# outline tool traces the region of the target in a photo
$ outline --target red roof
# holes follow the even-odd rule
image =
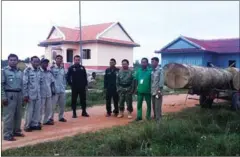
[[[201,40],[188,37],[183,37],[190,41],[200,46],[206,50],[206,51],[210,51],[220,53],[226,53],[230,52],[231,53],[236,52],[240,52],[240,38],[224,39],[205,40]]]
[[[157,53],[160,52],[200,52],[207,51],[219,53],[240,53],[240,38],[222,39],[205,40],[192,38],[183,36],[180,37],[159,51],[157,51]],[[187,42],[190,42],[196,46],[198,46],[195,48],[191,48],[173,49],[168,49],[168,47],[178,41],[179,39],[184,40]]]
[[[120,40],[105,38],[103,38],[97,39],[97,36],[101,33],[107,29],[112,25],[116,23],[112,22],[111,23],[107,23],[92,25],[84,26],[83,25],[81,30],[82,32],[82,41],[93,41],[91,42],[103,41],[107,42],[112,43],[126,44],[132,46],[139,46],[138,44],[133,41],[132,42]],[[79,42],[80,40],[79,28],[70,28],[58,26],[57,28],[64,34],[65,38],[65,39],[60,38],[54,39],[49,39],[45,40],[40,43],[40,46],[45,45],[43,44],[47,45],[53,42]],[[50,33],[52,33],[53,29],[52,29]]]

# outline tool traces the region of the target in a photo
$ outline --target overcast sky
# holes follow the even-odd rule
[[[154,56],[154,50],[158,50],[176,38],[181,34],[190,37],[203,39],[239,37],[239,1],[231,1],[227,2],[219,1],[201,1],[197,2],[179,1],[175,2],[171,1],[132,1],[134,2],[126,1],[104,1],[100,2],[94,1],[82,1],[82,25],[102,23],[119,21],[134,40],[142,46],[134,49],[134,58],[135,60],[145,56],[150,57]],[[21,59],[35,55],[40,56],[44,54],[44,48],[36,46],[40,41],[45,40],[52,26],[53,25],[74,27],[79,26],[79,18],[78,16],[79,6],[77,1],[42,1],[34,2],[25,1],[21,2],[17,1],[2,1],[2,58],[6,59],[9,53],[17,53]]]

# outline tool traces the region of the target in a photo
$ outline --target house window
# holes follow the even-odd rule
[[[89,49],[83,49],[83,59],[91,59],[91,50]]]
[[[67,49],[67,61],[68,63],[72,63],[73,61],[73,50],[69,49]]]
[[[207,62],[207,67],[212,67],[211,63],[212,64],[211,62]]]
[[[229,65],[227,66],[236,67],[236,60],[229,60]]]

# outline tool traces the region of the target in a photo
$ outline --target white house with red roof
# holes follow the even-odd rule
[[[140,45],[136,43],[130,36],[119,22],[108,23],[98,24],[94,25],[82,26],[81,30],[82,32],[82,38],[81,42],[82,44],[83,54],[82,58],[83,60],[83,64],[87,69],[91,69],[102,70],[109,66],[109,61],[111,58],[115,58],[117,62],[117,66],[120,66],[123,59],[128,59],[130,63],[130,66],[133,66],[133,51],[134,47],[139,47]],[[70,28],[57,26],[53,26],[48,35],[46,40],[39,43],[38,46],[45,47],[45,57],[49,59],[51,63],[54,60],[55,56],[59,54],[63,56],[63,60],[66,68],[73,63],[73,57],[76,55],[80,55],[80,28]]]
[[[202,66],[209,66],[213,65],[215,66],[224,68],[229,66],[236,67],[240,68],[240,38],[222,39],[215,39],[209,40],[197,39],[184,36],[179,37],[168,44],[160,50],[155,52],[157,53],[161,53],[162,65],[163,66],[169,63],[174,62],[184,64],[188,64]]]

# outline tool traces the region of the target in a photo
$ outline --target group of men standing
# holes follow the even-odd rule
[[[49,60],[45,59],[40,60],[37,56],[31,57],[31,66],[27,67],[24,72],[20,71],[17,67],[18,61],[18,56],[14,54],[10,54],[8,57],[8,66],[2,70],[1,84],[2,92],[2,101],[4,117],[4,127],[3,132],[4,136],[4,140],[11,141],[15,141],[15,136],[24,137],[21,129],[22,113],[22,108],[23,100],[26,104],[26,109],[24,131],[29,132],[42,129],[42,123],[45,125],[54,125],[54,115],[55,105],[58,104],[59,106],[59,122],[66,122],[66,119],[64,117],[65,95],[66,81],[64,68],[61,66],[63,57],[59,55],[56,58],[56,65],[48,69]]]
[[[8,66],[2,70],[1,89],[2,87],[2,101],[4,117],[3,123],[4,127],[3,133],[4,135],[4,140],[11,141],[15,141],[15,136],[24,137],[21,129],[22,109],[23,100],[26,105],[26,109],[24,131],[29,132],[42,129],[42,125],[54,125],[54,112],[57,104],[59,107],[59,115],[58,119],[60,122],[64,122],[68,121],[64,118],[64,110],[66,98],[65,90],[67,82],[69,84],[72,90],[72,102],[71,102],[73,114],[72,118],[77,118],[76,103],[78,96],[80,97],[80,101],[83,117],[89,117],[89,115],[86,111],[86,92],[88,88],[88,79],[85,67],[80,64],[80,56],[78,55],[74,56],[74,64],[69,67],[67,74],[66,75],[63,65],[62,67],[63,58],[60,54],[55,57],[56,64],[48,68],[49,60],[44,58],[41,60],[36,56],[31,57],[31,66],[27,67],[23,72],[17,68],[18,60],[18,56],[14,54],[10,54],[8,57]],[[124,116],[125,102],[127,103],[128,118],[132,118],[132,114],[133,110],[132,101],[133,94],[137,94],[138,98],[137,109],[137,121],[142,120],[142,104],[144,97],[147,103],[147,111],[146,118],[151,119],[151,100],[152,98],[155,119],[159,120],[161,116],[161,106],[163,81],[162,72],[158,66],[159,60],[155,56],[152,60],[152,68],[148,68],[148,59],[144,57],[141,61],[141,67],[135,74],[133,70],[129,69],[129,61],[126,59],[122,60],[122,68],[120,69],[116,68],[116,59],[110,59],[110,67],[106,69],[104,77],[104,87],[106,94],[106,103],[107,117],[111,116],[112,113],[111,102],[113,98],[114,106],[113,114],[120,119]],[[95,72],[93,76],[95,78]]]
[[[136,121],[142,120],[142,103],[145,98],[147,105],[147,109],[146,118],[151,120],[151,101],[153,105],[152,105],[154,113],[154,119],[159,120],[162,115],[161,107],[162,105],[163,81],[163,72],[161,68],[160,70],[159,64],[159,60],[156,56],[151,59],[151,64],[152,68],[148,67],[149,63],[147,58],[143,58],[141,61],[141,67],[135,72],[129,68],[129,61],[126,59],[122,60],[122,69],[115,68],[116,62],[115,58],[110,60],[110,67],[105,71],[104,82],[104,88],[106,92],[106,108],[107,112],[106,115],[107,117],[111,116],[112,112],[111,105],[111,101],[113,98],[114,106],[113,114],[119,118],[124,117],[125,101],[127,105],[128,117],[130,119],[132,118],[133,106],[132,104],[133,100],[133,95],[137,93],[137,116]]]

